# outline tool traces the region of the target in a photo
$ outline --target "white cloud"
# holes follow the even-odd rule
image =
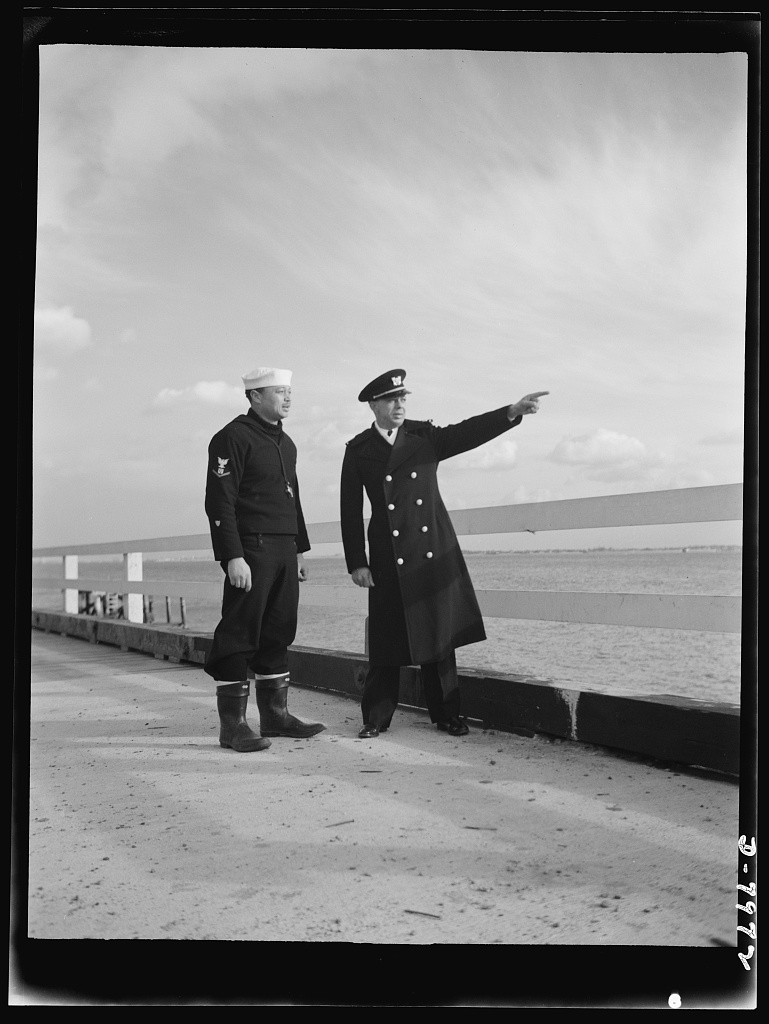
[[[152,404],[152,408],[158,410],[172,409],[181,406],[193,406],[198,405],[230,407],[242,407],[245,411],[245,400],[244,389],[228,384],[223,381],[200,381],[195,384],[184,389],[163,388],[156,396]]]
[[[125,190],[133,194],[137,180],[152,176],[158,166],[178,152],[227,151],[221,128],[226,127],[239,102],[252,118],[264,103],[276,103],[282,95],[314,95],[344,81],[366,57],[365,51],[289,49],[182,48],[74,46],[54,49],[41,57],[42,97],[41,134],[44,153],[56,156],[57,180],[46,177],[41,186],[42,223],[68,224],[74,184],[77,202],[101,194],[111,201]]]
[[[558,443],[548,457],[550,461],[565,465],[603,467],[632,463],[636,464],[645,461],[647,457],[646,449],[642,442],[635,438],[620,434],[603,428],[599,428],[587,434],[565,438]]]
[[[554,495],[551,490],[523,485],[518,485],[511,490],[500,495],[500,504],[527,504],[555,500],[561,495]]]
[[[369,426],[373,417],[369,416],[361,420],[360,414],[357,409],[346,415],[340,413],[332,420],[328,420],[329,410],[317,404],[305,409],[300,401],[284,426],[299,448],[300,457],[304,462],[308,458],[323,457],[327,454],[333,454],[341,460],[343,456],[347,442],[362,430]]]
[[[336,422],[329,422],[314,431],[304,438],[301,447],[301,451],[309,451],[310,453],[331,452],[339,453],[340,457],[344,453],[346,442],[350,440],[354,432],[348,430],[344,432]],[[288,432],[292,433],[288,423]]]
[[[612,464],[598,465],[585,470],[583,474],[585,479],[602,483],[615,485],[620,483],[644,489],[662,489],[672,485],[664,485],[656,482],[660,477],[659,467],[633,461],[628,461]]]
[[[566,466],[578,467],[582,479],[607,483],[633,483],[647,486],[664,470],[668,470],[672,460],[662,452],[649,452],[641,441],[636,438],[600,428],[586,434],[562,439],[547,457],[549,461]]]
[[[658,489],[675,489],[710,486],[716,482],[712,473],[705,469],[688,466],[680,466],[659,474],[659,477],[653,476],[650,483]]]
[[[232,366],[250,365],[258,333],[263,359],[301,368],[306,382],[285,425],[299,447],[301,495],[311,519],[333,519],[344,443],[371,423],[371,412],[354,401],[359,387],[384,366],[406,362],[416,390],[408,412],[453,423],[459,395],[473,413],[513,400],[527,389],[548,388],[546,431],[515,431],[520,451],[501,440],[445,463],[441,478],[454,508],[543,499],[544,486],[560,497],[738,478],[740,467],[726,437],[740,421],[744,338],[744,70],[737,75],[733,55],[458,54],[446,51],[238,50],[83,46],[47,48],[41,59],[38,293],[40,306],[73,306],[41,315],[35,366],[39,450],[68,466],[85,438],[100,438],[112,448],[83,469],[93,493],[127,443],[91,426],[118,415],[148,443],[116,471],[132,484],[158,485],[157,510],[180,509],[168,496],[167,472],[199,489],[210,435],[248,406],[236,376],[222,371],[222,351]],[[586,397],[599,392],[615,432],[600,431]],[[90,375],[121,382],[120,392],[84,393]],[[78,387],[44,384],[75,361]],[[67,511],[58,500],[42,511],[57,532]],[[145,417],[130,419],[137,397],[145,406]],[[39,487],[52,472],[37,461]]]
[[[496,444],[486,445],[465,453],[450,460],[448,465],[460,470],[489,470],[508,469],[516,464],[518,448],[516,441],[506,440]]]
[[[65,355],[70,355],[89,347],[92,343],[92,333],[90,325],[86,320],[76,317],[71,307],[62,307],[35,311],[34,322],[35,345],[37,350],[44,350],[50,353],[59,353]]]

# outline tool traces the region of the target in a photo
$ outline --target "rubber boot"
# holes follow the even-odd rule
[[[256,678],[255,687],[256,700],[260,716],[260,730],[263,736],[284,736],[302,738],[313,736],[326,728],[322,723],[304,723],[287,712],[287,698],[289,686],[289,675],[285,675],[271,678]]]
[[[252,752],[266,749],[271,745],[269,740],[261,737],[252,731],[245,718],[250,687],[248,682],[218,685],[216,690],[220,727],[219,743],[222,747],[230,748],[237,752]]]

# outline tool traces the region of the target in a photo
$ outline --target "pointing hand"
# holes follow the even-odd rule
[[[550,393],[547,391],[541,391],[527,394],[517,403],[509,407],[508,411],[508,415],[511,420],[523,415],[532,414],[536,413],[539,408],[539,398]]]

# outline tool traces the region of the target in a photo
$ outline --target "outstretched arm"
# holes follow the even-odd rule
[[[486,443],[519,424],[523,415],[534,413],[538,410],[540,396],[550,393],[543,391],[528,394],[517,403],[479,415],[449,426],[432,428],[431,435],[438,460],[442,461]]]

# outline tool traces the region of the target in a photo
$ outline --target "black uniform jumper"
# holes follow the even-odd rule
[[[251,410],[226,425],[210,442],[205,508],[209,519],[214,552],[225,573],[221,620],[214,634],[213,643],[204,668],[216,681],[244,681],[250,668],[258,675],[273,676],[288,672],[287,648],[295,639],[299,590],[297,554],[310,548],[300,501],[296,472],[296,448],[280,424],[269,424]],[[227,563],[238,556],[244,558],[252,571],[251,590],[233,587],[227,577]]]
[[[225,574],[222,614],[204,670],[222,685],[217,686],[217,706],[220,718],[219,744],[241,753],[269,748],[268,736],[310,737],[326,727],[320,723],[305,723],[287,712],[287,695],[289,686],[288,647],[295,637],[299,591],[297,554],[310,548],[300,502],[296,472],[296,448],[281,426],[264,421],[251,409],[216,434],[210,444],[205,506],[209,519],[214,552]],[[234,587],[228,579],[228,561],[243,557],[251,569],[251,589]],[[252,731],[245,718],[250,686],[247,676],[249,669],[255,673],[256,700],[260,715],[261,737]]]

